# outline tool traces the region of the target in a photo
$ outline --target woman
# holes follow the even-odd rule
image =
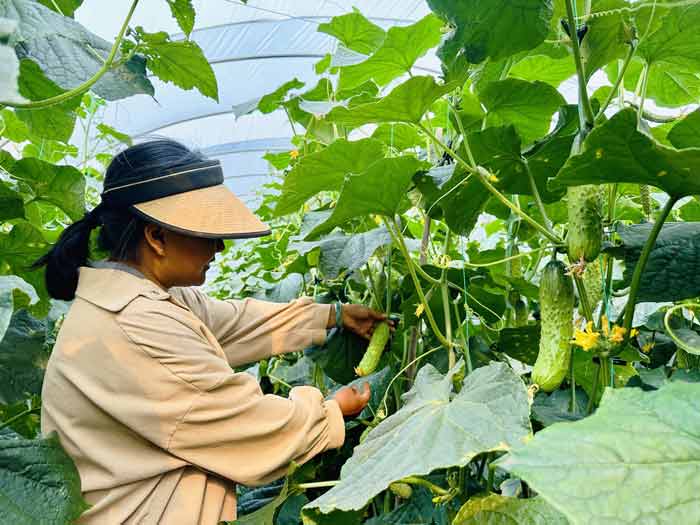
[[[201,285],[214,255],[223,249],[223,238],[246,238],[267,235],[270,231],[224,186],[221,166],[168,139],[132,146],[116,156],[107,169],[100,205],[64,231],[56,245],[37,264],[46,266],[46,284],[52,298],[74,301],[62,326],[48,364],[43,387],[42,433],[55,431],[78,467],[85,499],[91,505],[79,522],[87,524],[212,524],[236,518],[235,483],[264,484],[284,475],[291,461],[302,463],[323,451],[341,446],[344,440],[344,415],[356,415],[368,402],[370,390],[341,389],[332,400],[324,400],[320,390],[307,386],[293,388],[288,399],[262,393],[254,376],[235,372],[230,368],[323,342],[328,328],[341,321],[345,327],[367,338],[384,315],[359,305],[334,306],[314,303],[307,297],[282,305],[253,299],[216,301],[190,286]],[[98,246],[111,255],[107,261],[87,266],[91,230],[99,227]]]

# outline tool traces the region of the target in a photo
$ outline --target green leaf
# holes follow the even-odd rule
[[[181,41],[171,41],[165,32],[157,33],[139,33],[146,45],[141,51],[147,59],[146,67],[163,82],[170,82],[185,90],[196,88],[201,94],[218,102],[218,87],[216,78],[212,68],[198,44],[191,40]]]
[[[120,132],[114,128],[108,125],[103,123],[98,123],[96,128],[102,136],[106,137],[110,137],[128,146],[132,146],[133,142],[130,136],[124,133]]]
[[[611,381],[610,369],[603,369],[603,367],[593,361],[593,356],[587,352],[574,347],[573,356],[573,365],[574,373],[577,384],[582,387],[590,399],[593,395],[593,388],[595,381],[595,375],[598,374],[598,383],[596,392],[595,401],[598,402],[602,396],[605,385],[609,385]],[[613,365],[613,380],[615,387],[622,387],[626,385],[629,380],[637,374],[636,370],[631,364],[625,365]]]
[[[553,507],[540,497],[525,499],[501,496],[497,494],[491,494],[484,497],[471,497],[461,508],[451,525],[503,525],[507,524],[528,525],[568,525],[569,521]]]
[[[646,392],[635,388],[607,389],[597,413],[578,422],[554,425],[539,432],[526,446],[514,450],[497,462],[498,466],[523,479],[548,502],[564,514],[574,523],[636,523],[644,521],[662,524],[683,523],[696,506],[700,482],[695,474],[700,463],[700,421],[696,416],[700,406],[700,385],[679,382],[667,385],[656,391]]]
[[[16,291],[25,295],[33,305],[39,299],[33,287],[17,276],[0,276],[0,343],[2,341],[10,323],[15,307],[14,295]]]
[[[599,69],[616,59],[625,57],[629,48],[628,42],[632,39],[632,31],[626,19],[624,8],[629,8],[629,2],[625,0],[599,0],[594,2],[591,11],[593,16],[586,22],[588,30],[581,44],[581,51],[586,77],[589,78]],[[594,16],[598,13],[606,13],[601,16]]]
[[[618,113],[605,123],[592,131],[584,142],[582,153],[569,159],[556,177],[550,181],[550,189],[557,189],[567,186],[621,182],[626,183],[648,184],[660,188],[671,196],[678,197],[700,193],[700,149],[694,148],[679,151],[659,144],[649,136],[637,129],[637,113],[632,109],[627,109]]]
[[[25,103],[26,99],[20,95],[18,87],[19,67],[19,61],[13,48],[7,45],[5,41],[14,33],[17,23],[13,20],[0,17],[0,102],[21,103]]]
[[[339,190],[346,175],[361,173],[370,165],[378,159],[384,157],[384,148],[381,142],[371,139],[364,139],[352,142],[342,139],[333,142],[326,148],[318,152],[303,156],[285,177],[281,194],[275,209],[275,215],[280,216],[293,212],[308,199],[321,191],[334,190]]]
[[[15,109],[16,116],[26,124],[30,134],[35,140],[47,139],[68,142],[73,133],[77,116],[75,110],[80,105],[81,99],[79,95],[67,101],[41,109]],[[37,64],[31,60],[23,59],[20,64],[20,72],[19,87],[21,95],[30,100],[43,100],[66,92],[45,76]]]
[[[417,76],[409,79],[392,90],[388,95],[377,101],[357,105],[349,109],[344,107],[337,107],[328,113],[326,120],[346,125],[352,129],[368,123],[397,122],[418,123],[436,99],[456,88],[456,84],[452,83],[441,85],[437,84],[432,76]]]
[[[10,171],[13,178],[20,182],[22,188],[26,185],[34,200],[45,201],[64,211],[72,220],[79,220],[84,214],[85,178],[80,171],[71,166],[58,166],[33,158],[23,158],[16,162]]]
[[[285,360],[278,360],[272,370],[268,370],[268,376],[273,384],[280,384],[294,386],[308,385],[313,383],[314,362],[308,357],[302,357],[294,363],[290,363]]]
[[[40,3],[48,8],[61,14],[68,17],[73,17],[75,12],[82,4],[84,0],[36,0]]]
[[[302,88],[306,84],[295,78],[286,82],[272,92],[261,97],[257,107],[264,115],[272,112],[279,108],[283,103],[290,90]]]
[[[499,339],[497,345],[497,351],[501,352],[528,365],[534,365],[539,351],[540,333],[540,325],[536,324],[513,328],[504,328],[499,333]]]
[[[20,309],[13,314],[8,327],[0,344],[0,403],[9,404],[24,400],[28,394],[40,395],[44,375],[44,371],[49,354],[45,347],[47,336],[47,325],[45,320],[41,321],[32,316],[24,309]]]
[[[696,222],[665,223],[655,243],[643,272],[637,293],[637,302],[651,302],[676,301],[700,296],[700,279],[696,278],[696,272],[689,272],[700,256],[700,223]],[[651,231],[653,224],[643,224],[617,227],[617,232],[622,241],[622,245],[613,251],[614,255],[624,260],[625,266],[623,277],[623,286],[629,286],[635,268],[641,254],[642,249]]]
[[[392,218],[399,210],[399,206],[407,191],[416,172],[424,168],[426,164],[411,156],[403,156],[381,159],[373,164],[362,174],[348,176],[343,185],[339,199],[330,217],[322,224],[318,226],[306,237],[311,240],[321,234],[329,232],[334,228],[345,223],[350,219],[371,214],[381,215]]]
[[[0,439],[0,498],[4,502],[0,508],[0,522],[15,525],[33,525],[37,523],[53,524],[57,525],[74,522],[88,506],[82,498],[79,474],[73,462],[60,445],[57,435],[53,433],[48,438],[32,440],[22,439]]]
[[[112,44],[85,29],[82,25],[70,18],[62,16],[37,2],[21,0],[3,0],[0,4],[0,18],[5,17],[18,21],[18,29],[11,39],[10,44],[14,46],[19,58],[28,58],[36,62],[47,77],[64,89],[70,89],[78,86],[96,74],[111,50]],[[108,71],[91,89],[106,100],[115,100],[137,94],[146,94],[153,95],[153,87],[146,75],[142,59],[136,56],[126,63]]]
[[[681,71],[696,72],[700,69],[700,35],[698,35],[697,28],[700,23],[700,5],[681,5],[670,9],[665,8],[662,3],[659,7],[659,14],[668,13],[663,16],[662,22],[657,29],[641,42],[637,51],[638,56],[642,57],[648,64],[658,64],[663,63],[677,66]]]
[[[509,72],[509,76],[515,78],[527,81],[543,81],[557,88],[564,81],[576,74],[575,66],[573,60],[568,56],[562,59],[557,59],[544,55],[530,55],[525,57],[514,65]]]
[[[325,278],[335,279],[343,271],[350,273],[356,270],[366,263],[379,247],[389,245],[392,241],[388,231],[383,226],[366,232],[351,235],[337,234],[330,235],[317,241],[298,241],[290,243],[288,251],[297,251],[303,256],[316,248],[320,249],[319,269]]]
[[[438,518],[433,516],[439,513],[433,505],[431,493],[423,487],[413,486],[413,495],[409,500],[388,513],[384,513],[367,520],[363,525],[433,525]]]
[[[553,86],[539,81],[529,82],[513,78],[491,82],[480,92],[479,97],[488,111],[487,118],[487,124],[493,126],[513,124],[522,138],[523,142],[527,144],[547,134],[554,114],[565,102],[562,96]]]
[[[675,124],[668,133],[668,139],[674,147],[679,149],[688,148],[700,148],[700,109],[697,109]]]
[[[686,71],[675,65],[662,62],[650,64],[650,69],[647,88],[647,99],[654,101],[657,105],[674,108],[694,103],[700,98],[700,76],[692,71]],[[641,59],[635,58],[630,64],[625,75],[624,84],[626,89],[634,91],[642,73],[644,65]],[[616,71],[611,63],[609,71]]]
[[[339,89],[348,89],[360,85],[369,80],[374,80],[379,86],[383,86],[403,74],[410,72],[416,60],[440,42],[442,22],[438,18],[431,14],[411,25],[403,27],[396,26],[389,29],[381,46],[366,60],[357,64],[347,66],[340,68]]]
[[[298,466],[293,462],[288,471],[283,487],[277,496],[269,503],[263,507],[249,514],[240,517],[234,521],[230,522],[221,522],[229,525],[275,525],[275,515],[278,509],[286,500],[290,492],[290,482],[289,477],[293,475]]]
[[[0,180],[0,222],[11,219],[24,217],[24,204],[21,195],[5,183]]]
[[[315,346],[305,350],[305,355],[315,361],[323,370],[326,375],[339,384],[347,384],[355,379],[354,369],[362,359],[367,346],[367,341],[351,332],[344,330],[333,329],[323,346]]]
[[[43,270],[31,270],[29,265],[48,251],[48,246],[39,230],[35,229],[32,225],[25,221],[18,221],[12,228],[9,233],[0,233],[0,275],[17,275],[33,286],[40,298],[37,314],[41,313],[46,314],[48,310],[48,294],[45,287]]]
[[[191,0],[167,0],[169,6],[173,17],[177,21],[178,25],[188,39],[194,27],[196,14]]]
[[[410,475],[425,475],[437,469],[453,466],[464,466],[476,455],[487,451],[504,450],[519,443],[530,434],[529,410],[525,385],[505,364],[496,363],[478,369],[466,377],[461,391],[457,394],[452,393],[453,375],[464,365],[460,363],[444,377],[431,365],[425,365],[419,371],[413,388],[403,396],[404,404],[400,410],[386,419],[370,432],[365,441],[354,449],[354,453],[341,470],[340,483],[304,508],[326,513],[338,510],[360,510],[372,498],[384,490],[392,483]]]
[[[573,411],[570,411],[571,390],[568,388],[565,390],[556,390],[548,395],[543,392],[538,393],[534,400],[532,407],[532,418],[540,423],[544,426],[548,426],[555,423],[580,420],[587,415],[587,409],[588,397],[583,389],[577,388],[576,393],[576,404]]]
[[[8,108],[0,109],[0,136],[4,136],[12,142],[19,143],[29,140],[29,132],[26,124],[19,119],[14,112]]]
[[[351,13],[333,17],[330,22],[318,24],[317,31],[328,34],[339,40],[345,47],[352,50],[365,55],[369,55],[375,51],[384,41],[386,33],[383,29],[369,21],[364,15],[356,10]]]
[[[469,62],[475,64],[489,58],[494,61],[509,57],[519,52],[533,49],[543,42],[548,33],[552,14],[552,0],[523,0],[516,2],[509,0],[493,0],[486,2],[479,0],[466,0],[459,2],[448,0],[428,0],[429,7],[437,14],[452,24],[455,28],[448,41],[451,52],[446,55],[454,57],[458,52],[464,54]]]
[[[388,147],[393,148],[399,152],[425,145],[425,140],[415,128],[409,124],[401,123],[380,124],[372,134],[371,137],[382,142]]]

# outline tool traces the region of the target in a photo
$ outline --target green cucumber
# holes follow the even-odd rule
[[[383,351],[389,339],[390,333],[389,323],[383,322],[376,326],[366,351],[359,365],[354,369],[358,376],[366,376],[374,372],[378,365]]]
[[[603,297],[603,289],[601,265],[601,258],[598,259],[586,265],[582,278],[583,282],[590,307],[594,310]]]
[[[582,260],[589,262],[594,261],[599,255],[601,248],[603,231],[602,226],[602,198],[601,187],[596,185],[583,185],[581,186],[572,186],[567,189],[568,222],[569,226],[567,237],[568,253],[571,262],[576,263]]]
[[[572,278],[566,274],[566,267],[562,262],[554,260],[549,262],[543,270],[539,291],[541,324],[541,332],[538,356],[532,371],[532,383],[539,385],[540,389],[546,392],[550,392],[558,388],[568,372],[571,356],[571,341],[573,334],[574,290]]]
[[[412,495],[412,488],[409,484],[401,482],[396,482],[391,484],[390,484],[389,488],[393,494],[397,496],[402,499],[410,499]]]

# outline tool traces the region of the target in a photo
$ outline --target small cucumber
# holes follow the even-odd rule
[[[391,484],[390,484],[389,488],[393,494],[397,496],[402,499],[410,499],[412,495],[412,488],[409,484],[401,482],[396,482]]]
[[[582,260],[592,263],[598,256],[601,249],[603,231],[602,224],[602,198],[601,187],[596,185],[570,186],[567,191],[567,200],[569,229],[567,236],[568,254],[571,262],[576,263]]]
[[[378,365],[385,346],[389,339],[390,333],[389,323],[383,322],[376,326],[366,351],[359,365],[354,369],[358,376],[366,376],[374,372]]]
[[[573,335],[574,292],[573,279],[566,274],[566,267],[562,262],[554,260],[548,263],[543,270],[539,291],[541,323],[541,335],[538,355],[532,371],[532,382],[540,387],[544,392],[550,392],[558,388],[568,372],[571,356],[571,339]]]

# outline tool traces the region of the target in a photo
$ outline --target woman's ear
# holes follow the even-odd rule
[[[162,227],[152,223],[148,223],[144,228],[144,238],[147,246],[151,248],[156,255],[161,256],[165,256],[165,231]]]

